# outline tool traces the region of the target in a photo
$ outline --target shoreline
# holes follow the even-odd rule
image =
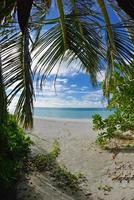
[[[87,122],[85,123],[90,122],[92,123],[92,118],[87,119],[87,118],[78,119],[72,118],[63,118],[49,117],[44,117],[34,116],[33,119],[35,120],[42,119],[40,120],[51,121],[60,121],[67,122],[65,121],[70,122]]]

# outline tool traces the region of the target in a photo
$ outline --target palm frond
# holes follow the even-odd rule
[[[31,66],[31,59],[29,51],[29,35],[28,30],[22,37],[22,54],[20,55],[20,59],[22,66],[22,76],[23,74],[22,81],[23,86],[22,84],[23,89],[20,95],[19,100],[16,107],[15,113],[19,121],[23,124],[26,129],[28,128],[32,128],[33,126],[33,98],[34,94],[33,89],[32,75]]]
[[[16,0],[1,0],[0,3],[0,24],[5,23],[5,21],[11,17],[12,16],[12,12],[15,6],[15,4]]]
[[[123,70],[128,72],[130,70],[129,66],[130,66],[134,58],[134,44],[132,40],[133,35],[134,37],[134,33],[133,29],[128,28],[126,27],[132,26],[132,24],[128,22],[125,24],[119,24],[121,23],[112,26],[113,40],[114,47],[113,52],[114,60],[116,63],[123,64],[121,65],[125,68]],[[110,77],[112,73],[112,71],[109,71],[109,66],[107,69],[107,75]],[[107,56],[107,62],[108,60],[111,64],[111,60],[109,61],[109,56],[108,58]],[[114,67],[115,63],[113,63],[113,69],[114,71]],[[108,56],[110,55],[108,51]],[[125,30],[127,29],[128,31]],[[109,47],[108,50],[109,52]]]
[[[56,3],[57,1],[57,5],[60,17],[60,25],[62,33],[64,45],[65,50],[66,49],[68,49],[67,35],[66,30],[65,22],[64,18],[65,20],[64,11],[62,0],[57,0]]]
[[[106,25],[106,29],[105,29],[107,37],[106,36],[107,55],[106,59],[108,64],[105,81],[105,87],[109,90],[110,79],[112,74],[112,72],[114,69],[115,61],[123,65],[125,70],[126,63],[131,63],[134,57],[134,44],[132,44],[131,38],[130,36],[134,34],[134,31],[132,34],[132,30],[128,29],[127,31],[125,27],[126,25],[125,21],[124,23],[119,23],[115,25],[112,25],[111,22],[110,17],[107,10],[104,0],[97,0],[99,6],[101,10],[104,17],[104,21]],[[128,27],[130,25],[129,23]]]
[[[77,31],[77,27],[75,25],[75,21],[70,18],[68,15],[66,21],[65,19],[66,33],[68,44],[68,49],[69,50],[65,51],[64,46],[64,41],[62,36],[62,32],[60,28],[60,25],[58,24],[53,27],[44,34],[42,36],[36,44],[36,48],[33,50],[35,51],[34,60],[38,60],[37,64],[35,67],[35,71],[39,73],[43,78],[48,76],[52,70],[61,58],[66,59],[69,63],[73,61],[75,59],[77,59],[81,61],[81,66],[87,73],[91,74],[91,76],[94,80],[95,82],[95,75],[99,69],[99,60],[103,58],[102,52],[103,50],[101,46],[101,40],[98,34],[91,28],[87,26],[84,23],[82,24],[83,36]]]
[[[108,64],[105,80],[105,86],[108,90],[109,89],[109,85],[112,72],[114,66],[115,52],[115,47],[113,39],[113,31],[112,31],[110,18],[105,4],[104,0],[97,0],[99,6],[103,16],[104,17],[104,21],[106,25],[106,33],[107,37],[106,41],[107,49],[107,57],[106,59]]]
[[[17,10],[18,20],[20,27],[20,28],[23,34],[25,31],[26,29],[27,31],[28,22],[32,6],[33,2],[33,0],[27,0],[29,1],[25,0],[17,0]]]
[[[133,20],[134,18],[134,1],[132,0],[127,0],[127,5],[125,0],[116,0],[120,8],[124,10],[123,11],[129,15]]]
[[[3,73],[3,69],[1,55],[1,44],[0,47],[0,123],[4,122],[6,120],[7,110],[7,101],[5,87]]]
[[[16,34],[16,37],[14,36],[11,41],[9,41],[3,46],[2,55],[4,59],[3,64],[4,81],[5,81],[6,90],[8,90],[8,104],[12,101],[15,96],[18,96],[19,98],[15,111],[15,114],[19,122],[26,128],[32,128],[33,122],[32,114],[33,108],[33,99],[34,93],[33,88],[32,77],[31,64],[31,60],[29,50],[29,33],[27,32],[26,31],[24,35],[20,35]]]

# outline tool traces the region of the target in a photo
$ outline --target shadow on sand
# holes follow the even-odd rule
[[[64,189],[64,190],[56,186],[56,184],[51,180],[53,179],[46,174],[47,173],[32,172],[27,176],[23,177],[23,178],[18,186],[17,191],[17,200],[93,200],[92,195],[90,192],[85,192],[80,188],[79,187],[77,191],[72,191],[69,189],[68,188]]]

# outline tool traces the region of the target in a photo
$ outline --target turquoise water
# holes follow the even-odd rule
[[[77,119],[91,119],[94,114],[99,114],[104,118],[105,118],[110,115],[113,111],[109,111],[104,108],[52,108],[36,107],[34,110],[34,115],[35,117],[48,118],[60,118]]]

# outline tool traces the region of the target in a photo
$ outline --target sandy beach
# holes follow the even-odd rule
[[[75,120],[43,119],[35,118],[34,121],[34,128],[31,134],[30,133],[32,139],[35,143],[32,149],[32,153],[36,154],[39,152],[49,151],[55,139],[59,141],[61,152],[58,158],[58,162],[62,165],[64,165],[72,172],[79,172],[83,174],[86,178],[86,180],[81,187],[82,187],[85,192],[86,196],[85,197],[79,196],[75,198],[62,192],[53,186],[49,180],[41,174],[31,174],[29,179],[32,183],[32,187],[29,185],[29,191],[34,189],[34,193],[38,194],[39,200],[67,200],[72,199],[81,200],[85,199],[96,200],[134,200],[134,160],[133,151],[126,151],[126,150],[118,152],[117,156],[114,158],[114,152],[110,152],[105,150],[100,149],[95,143],[97,135],[92,129],[92,120]],[[30,195],[28,199],[32,199]]]

